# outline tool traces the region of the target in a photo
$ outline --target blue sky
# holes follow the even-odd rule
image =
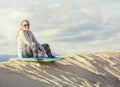
[[[115,50],[119,49],[120,37],[120,10],[119,12],[120,4],[120,0],[10,0],[12,1],[4,0],[0,0],[0,30],[1,28],[0,37],[0,50],[1,50],[0,54],[17,54],[16,35],[20,28],[20,24],[22,20],[27,19],[29,20],[31,25],[30,26],[31,31],[32,31],[37,39],[41,44],[46,43],[50,44],[51,48],[52,48],[52,52],[59,54],[67,54],[85,52],[97,51],[110,50]]]

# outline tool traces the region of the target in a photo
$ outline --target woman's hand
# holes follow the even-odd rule
[[[42,49],[41,56],[45,56],[46,52],[45,49]]]

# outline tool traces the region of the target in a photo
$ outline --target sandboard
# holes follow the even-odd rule
[[[39,62],[52,62],[64,60],[64,58],[57,57],[53,58],[45,57],[40,57],[38,58]],[[10,58],[10,60],[21,60],[27,62],[35,62],[37,61],[33,58]]]

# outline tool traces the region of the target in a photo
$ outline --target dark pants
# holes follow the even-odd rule
[[[29,46],[25,48],[22,52],[22,57],[31,57],[38,58],[38,49],[36,45],[31,45],[33,46]],[[48,44],[42,44],[42,45],[45,50],[48,57],[50,57],[52,55],[51,50]],[[39,48],[39,50],[40,50],[40,49]]]

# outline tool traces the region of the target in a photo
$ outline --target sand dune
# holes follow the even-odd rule
[[[53,63],[43,63],[43,70],[40,65],[35,63],[29,63],[18,60],[16,61],[11,61],[0,63],[0,87],[52,87],[50,86],[57,87],[120,87],[120,51],[113,51],[109,52],[97,52],[91,53],[73,54],[62,56],[66,59],[65,60]]]

